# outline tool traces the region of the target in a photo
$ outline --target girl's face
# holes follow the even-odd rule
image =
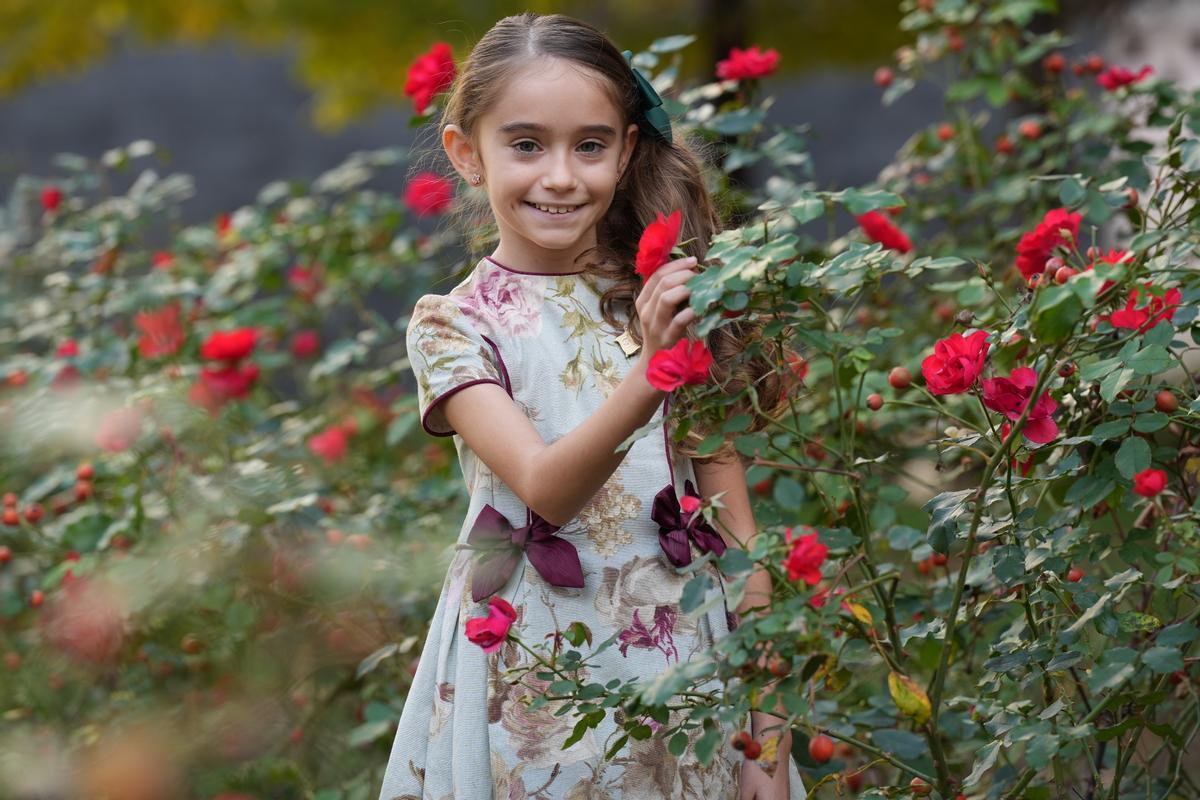
[[[444,141],[454,163],[467,178],[476,171],[481,174],[500,233],[500,243],[494,254],[495,260],[519,270],[542,272],[568,272],[580,269],[574,258],[596,244],[596,227],[611,204],[619,177],[632,153],[637,134],[637,124],[623,124],[621,112],[609,96],[599,75],[560,58],[539,58],[516,72],[500,94],[493,108],[479,117],[472,143],[448,128]]]

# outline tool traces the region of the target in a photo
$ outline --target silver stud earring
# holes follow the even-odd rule
[[[470,182],[473,186],[477,186],[481,185],[482,181],[482,176],[478,173],[472,173],[470,178]]]

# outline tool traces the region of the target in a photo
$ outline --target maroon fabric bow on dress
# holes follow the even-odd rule
[[[471,589],[473,601],[479,602],[498,591],[509,579],[524,553],[541,576],[552,585],[563,587],[582,588],[584,584],[581,564],[575,546],[555,534],[559,529],[530,510],[531,521],[523,527],[513,528],[506,518],[490,505],[484,505],[467,538],[468,546],[480,551],[472,574]]]
[[[692,563],[692,556],[688,541],[694,542],[702,553],[713,552],[720,557],[725,551],[726,545],[718,533],[698,511],[688,515],[682,511],[674,485],[665,486],[655,497],[650,518],[659,524],[659,539],[661,548],[671,562],[678,568]],[[687,495],[698,496],[692,482],[688,479],[684,484]],[[691,521],[684,521],[689,516]]]

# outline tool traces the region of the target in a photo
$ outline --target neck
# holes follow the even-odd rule
[[[500,241],[491,255],[492,259],[512,269],[540,273],[554,273],[563,274],[580,272],[584,267],[584,260],[579,258],[584,253],[595,246],[594,240],[582,242],[571,248],[560,250],[551,250],[538,247],[527,242],[515,242],[510,238],[501,235]]]

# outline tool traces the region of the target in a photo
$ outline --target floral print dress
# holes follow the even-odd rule
[[[730,729],[709,765],[701,765],[690,745],[679,759],[669,753],[663,735],[632,741],[608,762],[602,756],[622,732],[612,715],[567,750],[561,749],[576,721],[571,715],[555,716],[556,702],[532,711],[526,705],[547,688],[530,670],[513,686],[504,673],[533,659],[510,641],[490,655],[464,637],[465,621],[486,614],[487,600],[472,600],[471,580],[477,554],[467,549],[455,550],[403,711],[382,785],[380,800],[511,798],[602,800],[610,798],[737,798],[741,755],[729,746]],[[553,274],[522,272],[485,259],[447,295],[426,295],[417,302],[407,333],[408,355],[417,380],[423,428],[433,436],[453,436],[471,502],[457,541],[465,544],[479,514],[489,505],[515,527],[527,523],[529,511],[517,495],[499,480],[448,425],[439,401],[468,386],[485,382],[502,386],[548,444],[582,423],[616,388],[633,363],[601,316],[602,279],[585,273]],[[724,603],[692,620],[678,606],[688,578],[665,557],[651,509],[656,494],[673,483],[682,496],[686,480],[696,482],[690,459],[676,455],[663,423],[667,402],[651,421],[658,427],[637,441],[597,495],[556,534],[575,546],[583,573],[583,588],[553,586],[523,557],[497,594],[517,610],[513,632],[531,646],[546,641],[545,635],[578,619],[589,626],[596,644],[618,634],[618,642],[595,659],[599,666],[579,678],[586,682],[655,677],[666,667],[696,657],[727,633],[735,619]],[[792,763],[792,800],[806,796]],[[724,592],[723,577],[709,564],[715,578],[713,592]]]

